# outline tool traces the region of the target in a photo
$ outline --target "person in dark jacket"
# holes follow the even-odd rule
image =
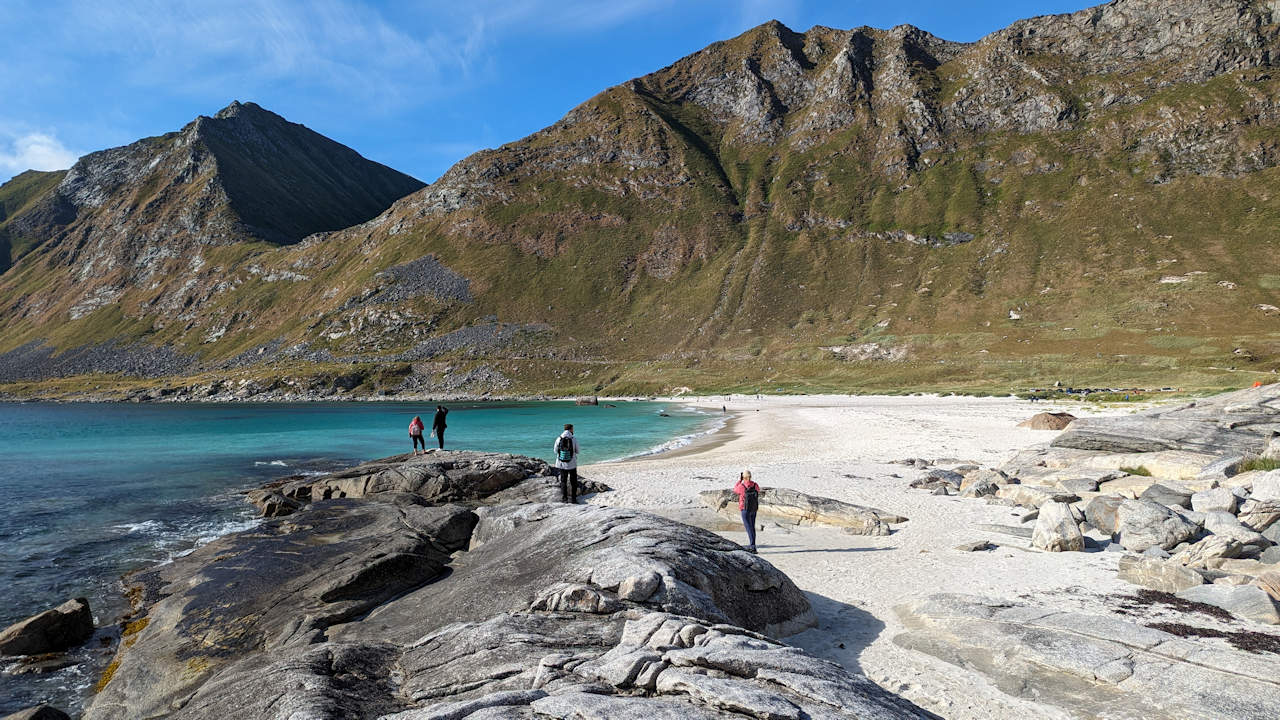
[[[448,410],[444,405],[437,405],[433,420],[432,431],[438,441],[439,450],[444,448],[444,434],[447,426],[446,421],[446,417]]]
[[[740,477],[733,490],[738,497],[741,518],[748,537],[749,546],[747,550],[752,553],[756,553],[756,518],[760,488],[752,479],[751,471],[745,471],[740,474]]]
[[[577,473],[579,446],[573,431],[573,424],[565,424],[563,432],[558,436],[553,446],[553,450],[556,458],[555,467],[560,480],[562,495],[562,502],[577,503]]]

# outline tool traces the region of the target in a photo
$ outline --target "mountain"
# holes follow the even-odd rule
[[[278,220],[296,231],[248,242],[223,227],[264,226],[277,216],[266,203],[228,223],[194,192],[164,205],[186,221],[185,244],[148,245],[115,230],[121,221],[82,211],[0,277],[0,316],[13,326],[0,344],[0,381],[98,370],[91,358],[165,352],[162,363],[122,363],[142,374],[237,372],[254,388],[286,392],[353,385],[362,390],[527,390],[648,392],[679,387],[820,389],[1003,386],[1049,382],[1239,384],[1280,367],[1277,165],[1280,152],[1279,14],[1271,3],[1242,0],[1120,0],[1076,13],[1024,20],[973,43],[952,43],[915,28],[793,31],[774,21],[603,92],[528,138],[466,158],[433,184],[403,197],[372,220],[297,242],[305,223]],[[149,187],[144,181],[83,194],[75,168],[26,215],[58,219],[58,198],[100,198],[114,208]],[[240,188],[281,187],[271,173],[234,172]],[[225,154],[249,142],[237,134],[217,147]]]

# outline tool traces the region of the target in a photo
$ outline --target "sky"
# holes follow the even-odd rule
[[[349,146],[366,156],[429,183],[470,152],[514,141],[548,125],[603,89],[661,68],[704,47],[775,18],[798,32],[818,24],[845,29],[867,25],[883,29],[908,22],[949,40],[972,41],[1024,17],[1079,10],[1095,3],[1084,0],[914,0],[905,3],[880,0],[432,0],[388,2],[373,0],[1,0],[0,15],[0,183],[27,169],[64,169],[83,154],[178,129],[200,115],[212,115],[232,101],[251,101]]]

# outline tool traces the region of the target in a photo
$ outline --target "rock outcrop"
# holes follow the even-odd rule
[[[76,598],[14,624],[0,632],[0,656],[32,655],[56,652],[78,646],[90,638],[94,631],[93,617],[88,602],[85,598]]]
[[[405,454],[387,457],[320,476],[296,477],[272,483],[260,490],[248,493],[248,499],[260,508],[265,516],[286,515],[310,501],[347,498],[393,498],[399,495],[412,496],[419,504],[436,504],[458,502],[478,502],[495,495],[499,501],[517,495],[550,500],[539,495],[539,488],[550,487],[551,480],[539,480],[553,472],[544,461],[510,454],[469,451],[441,451],[433,449],[422,455]],[[596,492],[601,487],[591,483],[584,492]],[[516,488],[527,481],[531,482],[522,492]],[[504,491],[510,491],[508,496],[497,495]]]
[[[1262,720],[1280,715],[1280,657],[1270,653],[1244,653],[1104,615],[1094,615],[1018,602],[947,594],[930,596],[895,608],[907,630],[893,640],[901,646],[929,654],[960,667],[980,672],[1005,692],[1052,706],[1071,717],[1129,717],[1150,720],[1180,720],[1192,717]]]
[[[823,497],[810,495],[785,488],[762,488],[759,499],[758,517],[765,517],[793,525],[825,525],[843,528],[847,533],[861,535],[890,535],[892,525],[907,522],[907,518],[899,515]],[[735,520],[740,520],[737,497],[731,490],[701,491],[700,496],[706,505],[722,515]]]
[[[272,716],[425,718],[466,717],[761,717],[916,718],[927,714],[859,676],[771,639],[814,624],[808,601],[789,579],[767,562],[712,533],[644,513],[598,506],[494,501],[494,497],[541,476],[518,477],[541,469],[536,461],[474,457],[469,463],[429,456],[386,460],[310,481],[315,497],[288,516],[265,520],[252,531],[227,536],[171,562],[130,578],[140,616],[85,717],[207,719]]]

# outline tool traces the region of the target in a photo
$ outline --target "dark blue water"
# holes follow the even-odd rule
[[[99,624],[113,623],[126,607],[119,595],[119,577],[128,571],[171,558],[221,534],[253,525],[253,510],[239,494],[269,479],[301,472],[319,472],[410,450],[406,427],[415,413],[431,426],[432,404],[386,403],[266,404],[0,404],[0,549],[0,628],[75,596],[88,596]],[[556,403],[450,404],[445,447],[518,453],[551,460],[551,447],[564,422],[574,422],[585,464],[642,453],[707,428],[711,416],[664,404],[619,402],[615,408]],[[67,686],[91,682],[85,671],[72,669],[37,680],[0,675],[0,716],[45,697],[58,701]]]

